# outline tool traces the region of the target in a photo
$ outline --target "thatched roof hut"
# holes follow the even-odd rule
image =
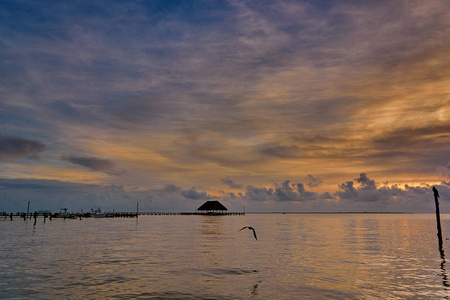
[[[227,208],[218,201],[207,201],[197,209],[198,211],[213,212],[227,211]]]

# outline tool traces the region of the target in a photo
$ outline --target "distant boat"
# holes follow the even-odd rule
[[[106,217],[106,213],[102,212],[100,208],[96,209],[98,210],[91,209],[91,211],[90,216],[96,218],[102,218]]]
[[[59,210],[63,210],[64,212],[57,213],[53,214],[53,217],[56,218],[64,218],[64,219],[68,218],[72,219],[76,219],[77,217],[76,215],[71,213],[67,213],[68,208],[63,208]]]
[[[109,212],[102,212],[100,208],[99,208],[96,210],[91,209],[91,211],[90,216],[95,218],[99,218],[114,217],[114,214]]]

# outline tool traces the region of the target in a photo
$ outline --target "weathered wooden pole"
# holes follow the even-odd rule
[[[435,202],[436,210],[437,232],[438,231],[437,235],[438,235],[439,247],[440,251],[443,247],[443,245],[442,232],[440,219],[439,200],[438,202],[439,195],[438,191],[434,186],[432,189],[434,193]]]
[[[136,213],[136,218],[138,218],[139,212],[139,202],[137,202]]]

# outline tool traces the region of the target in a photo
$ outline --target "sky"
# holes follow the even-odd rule
[[[76,211],[100,207],[104,210],[134,211],[137,201],[142,211],[193,211],[207,200],[218,200],[232,211],[334,212],[341,211],[398,212],[434,213],[433,185],[440,191],[441,211],[450,213],[450,2],[446,0],[332,1],[308,0],[214,1],[167,0],[161,1],[71,1],[1,0],[0,5],[0,211],[24,211],[29,200],[32,210],[45,209],[56,211],[63,207]]]

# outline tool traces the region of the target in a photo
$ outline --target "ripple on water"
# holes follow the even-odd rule
[[[138,294],[123,294],[114,296],[113,298],[118,299],[144,299],[167,300],[187,300],[191,299],[200,300],[216,300],[221,299],[225,300],[230,299],[245,299],[247,298],[236,297],[234,296],[232,297],[224,295],[218,296],[210,295],[199,293],[193,293],[195,294],[173,291],[166,292],[146,292]]]

